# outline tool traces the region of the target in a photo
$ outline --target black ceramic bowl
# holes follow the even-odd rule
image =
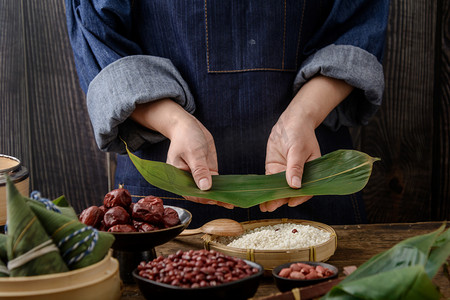
[[[185,209],[177,207],[164,205],[164,207],[169,207],[177,211],[181,222],[181,224],[173,227],[147,232],[112,232],[115,238],[115,240],[111,248],[115,250],[122,251],[139,252],[151,250],[156,246],[161,245],[173,239],[181,233],[190,223],[193,215]]]
[[[198,300],[202,299],[215,300],[230,299],[235,300],[251,298],[256,292],[263,274],[264,270],[262,266],[254,262],[243,260],[252,267],[259,268],[257,273],[239,280],[221,284],[216,286],[193,288],[185,288],[157,282],[140,276],[139,276],[137,268],[132,272],[133,276],[138,285],[140,290],[146,299],[193,299]]]
[[[280,271],[284,268],[288,268],[292,264],[299,262],[291,262],[280,265],[276,267],[272,270],[272,274],[275,281],[276,285],[281,292],[289,291],[295,288],[303,287],[316,284],[322,282],[338,277],[338,268],[330,264],[325,263],[321,262],[315,262],[303,261],[300,263],[304,263],[309,265],[314,266],[320,265],[331,270],[333,273],[333,275],[317,279],[304,280],[296,279],[290,279],[282,277],[278,275]]]

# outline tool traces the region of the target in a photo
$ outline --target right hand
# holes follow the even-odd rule
[[[166,162],[180,169],[191,172],[197,186],[202,190],[209,190],[212,185],[212,179],[211,175],[217,175],[218,171],[217,156],[213,137],[209,131],[204,127],[202,123],[176,103],[169,99],[164,99],[159,101],[138,105],[132,115],[132,119],[144,126],[148,128],[159,132],[170,139],[171,143],[167,154],[167,160]],[[189,196],[182,196],[187,200],[204,204],[213,204],[232,209],[233,205],[209,199]]]

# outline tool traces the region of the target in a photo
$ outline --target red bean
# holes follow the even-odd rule
[[[196,287],[213,286],[232,281],[249,276],[258,272],[258,268],[254,268],[248,265],[241,259],[225,255],[221,253],[211,250],[191,250],[184,252],[180,250],[166,258],[160,256],[149,262],[141,262],[138,267],[139,275],[145,278],[177,286],[194,288]]]
[[[288,268],[284,268],[277,274],[281,277],[292,279],[297,279],[302,280],[307,279],[307,280],[323,278],[328,277],[334,274],[330,269],[324,267],[319,265],[314,267],[314,266],[303,263],[292,263]]]

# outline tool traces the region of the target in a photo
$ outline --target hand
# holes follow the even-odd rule
[[[166,162],[178,168],[192,173],[192,175],[198,187],[202,190],[207,190],[211,188],[212,182],[211,175],[218,175],[218,169],[216,151],[213,137],[207,129],[193,116],[185,111],[181,106],[169,99],[163,99],[159,101],[138,105],[130,118],[148,128],[159,132],[171,140]],[[228,208],[233,208],[233,205],[203,198],[183,196],[186,199],[195,202],[206,204],[214,204]]]
[[[272,129],[267,145],[266,156],[266,174],[272,174],[286,171],[286,180],[289,186],[293,188],[301,188],[301,182],[305,163],[321,156],[319,145],[315,134],[315,130],[330,112],[344,99],[348,96],[353,89],[353,87],[343,81],[319,75],[309,80],[298,92]],[[275,210],[282,205],[287,204],[292,207],[303,203],[313,197],[311,196],[277,199],[260,204],[260,210],[264,212],[270,212]]]
[[[273,174],[286,171],[286,180],[290,187],[295,188],[300,188],[302,175],[305,162],[312,160],[321,156],[319,145],[315,133],[315,127],[313,123],[307,119],[298,117],[300,112],[295,111],[291,106],[283,113],[278,121],[272,129],[267,145],[266,158],[266,174]],[[303,197],[286,198],[274,200],[260,204],[260,210],[264,212],[271,212],[275,210],[286,203],[290,206],[296,206],[309,200],[312,196],[301,196]]]

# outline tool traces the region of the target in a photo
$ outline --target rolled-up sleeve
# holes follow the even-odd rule
[[[97,144],[101,150],[122,153],[126,153],[122,138],[133,151],[146,142],[154,143],[165,139],[162,135],[139,125],[129,119],[137,104],[145,103],[165,98],[170,98],[178,103],[188,112],[193,113],[195,109],[195,104],[188,86],[176,68],[169,59],[143,54],[139,45],[130,39],[132,28],[131,13],[132,1],[94,1],[66,0],[66,15],[69,37],[73,51],[80,84],[86,94],[88,110]]]
[[[338,0],[335,1],[328,17],[322,26],[305,47],[305,53],[307,57],[301,66],[295,79],[294,88],[294,94],[310,79],[319,74],[330,77],[343,80],[355,88],[351,94],[327,116],[323,123],[335,131],[341,126],[366,125],[381,105],[384,88],[384,76],[382,64],[389,7],[389,0],[372,1],[368,0],[360,1]]]
[[[160,134],[142,127],[128,118],[134,110],[136,105],[160,99],[169,98],[175,101],[192,114],[195,106],[187,85],[169,59],[145,55],[136,55],[122,58],[105,67],[91,82],[87,94],[87,104],[88,110],[94,130],[97,143],[102,150],[123,153],[124,145],[120,138],[124,139],[130,149],[135,150],[145,142],[158,142],[165,138]]]

